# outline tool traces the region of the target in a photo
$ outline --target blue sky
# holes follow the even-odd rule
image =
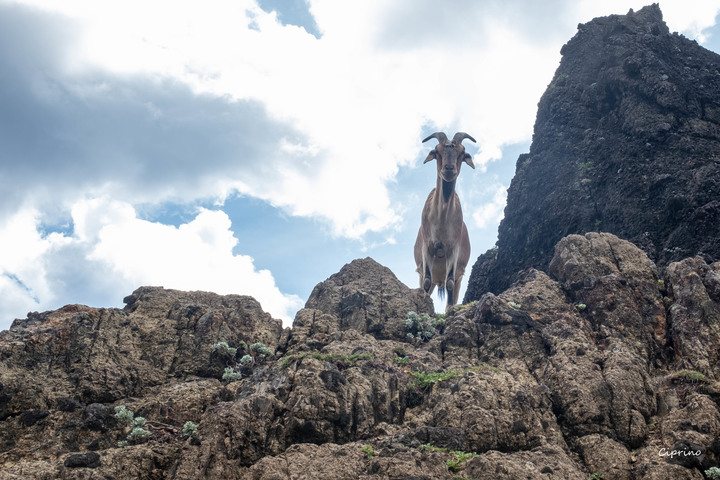
[[[0,0],[0,269],[0,329],[8,328],[14,318],[72,303],[103,307],[122,306],[122,298],[141,285],[253,295],[274,316],[288,325],[315,286],[352,259],[369,256],[387,266],[411,288],[418,284],[412,252],[423,202],[435,183],[435,166],[421,164],[430,147],[420,141],[434,131],[468,131],[479,143],[464,142],[478,168],[463,168],[457,186],[471,238],[471,262],[494,244],[517,155],[528,150],[538,101],[559,63],[561,46],[575,34],[577,25],[598,16],[642,8],[643,1],[458,1],[438,3],[424,0],[341,2],[331,0],[91,1]],[[660,1],[669,28],[720,52],[719,1]]]

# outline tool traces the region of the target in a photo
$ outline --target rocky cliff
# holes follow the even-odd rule
[[[709,265],[699,256],[670,264],[663,279],[643,251],[611,234],[570,235],[558,243],[547,273],[527,269],[513,286],[497,296],[489,293],[471,305],[457,306],[444,317],[433,315],[431,300],[419,290],[408,289],[387,269],[371,259],[355,260],[316,287],[290,329],[282,329],[252,298],[142,287],[126,298],[125,309],[100,309],[74,305],[19,320],[0,335],[0,479],[305,479],[585,479],[602,471],[602,479],[703,479],[702,470],[720,464],[720,262]]]
[[[639,11],[595,19],[578,27],[578,33],[562,48],[562,61],[539,104],[530,152],[519,157],[509,190],[505,215],[498,232],[497,249],[482,255],[473,266],[464,302],[477,300],[487,291],[498,293],[508,287],[520,270],[531,267],[546,271],[556,242],[567,235],[598,231],[610,232],[641,247],[660,268],[688,256],[700,256],[708,262],[720,260],[720,60],[720,56],[679,35],[670,33],[656,4]]]
[[[55,311],[31,314],[0,334],[0,479],[347,479],[539,479],[702,480],[704,470],[720,465],[720,263],[718,259],[717,167],[714,155],[720,124],[719,57],[668,31],[656,5],[628,15],[592,20],[564,47],[562,64],[540,105],[533,146],[518,162],[496,251],[486,253],[473,270],[469,292],[477,291],[476,300],[436,316],[429,297],[400,283],[392,272],[371,259],[355,260],[316,287],[291,328],[284,329],[250,297],[141,287],[126,298],[123,310],[70,305]],[[597,228],[618,233],[586,233]]]

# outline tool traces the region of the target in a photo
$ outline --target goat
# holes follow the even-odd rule
[[[441,300],[447,290],[447,307],[456,304],[459,296],[460,284],[470,257],[470,244],[467,228],[464,222],[459,198],[455,190],[455,186],[462,162],[467,163],[471,168],[475,168],[471,156],[466,153],[462,141],[466,138],[476,142],[471,136],[463,132],[456,133],[450,142],[444,132],[436,132],[424,139],[423,144],[434,137],[439,142],[426,158],[424,164],[434,159],[437,160],[437,183],[425,202],[421,217],[421,223],[414,248],[414,255],[420,279],[420,286],[426,293],[431,294],[437,284]]]

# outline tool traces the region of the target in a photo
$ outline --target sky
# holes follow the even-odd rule
[[[595,17],[641,9],[648,2],[623,0],[505,0],[432,2],[428,0],[213,0],[202,2],[135,0],[0,0],[0,299],[0,329],[8,329],[15,318],[76,303],[97,307],[123,307],[122,299],[141,285],[254,296],[265,310],[288,326],[315,286],[354,259],[370,256],[390,269],[412,289],[420,285],[412,252],[425,199],[435,184],[435,164],[422,164],[433,143],[420,141],[435,131],[470,133],[478,143],[464,142],[477,168],[462,167],[457,186],[473,248],[460,298],[476,257],[494,246],[517,156],[529,150],[537,104],[560,62],[560,48],[577,32],[577,25]],[[720,53],[719,0],[660,0],[668,28]]]

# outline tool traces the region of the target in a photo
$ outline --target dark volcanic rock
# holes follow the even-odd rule
[[[89,453],[71,455],[66,458],[64,462],[64,466],[68,468],[97,468],[100,464],[100,457],[98,453],[92,452],[87,452]]]
[[[496,294],[508,287],[520,271],[529,267],[546,270],[556,243],[566,235],[598,231],[610,232],[641,247],[660,268],[688,256],[702,256],[708,263],[720,259],[720,56],[679,35],[670,34],[657,4],[636,12],[599,18],[578,27],[578,33],[562,49],[562,61],[540,102],[530,152],[518,158],[515,175],[509,188],[505,215],[499,227],[497,254],[480,256],[472,269],[464,302],[479,299],[487,290]]]

